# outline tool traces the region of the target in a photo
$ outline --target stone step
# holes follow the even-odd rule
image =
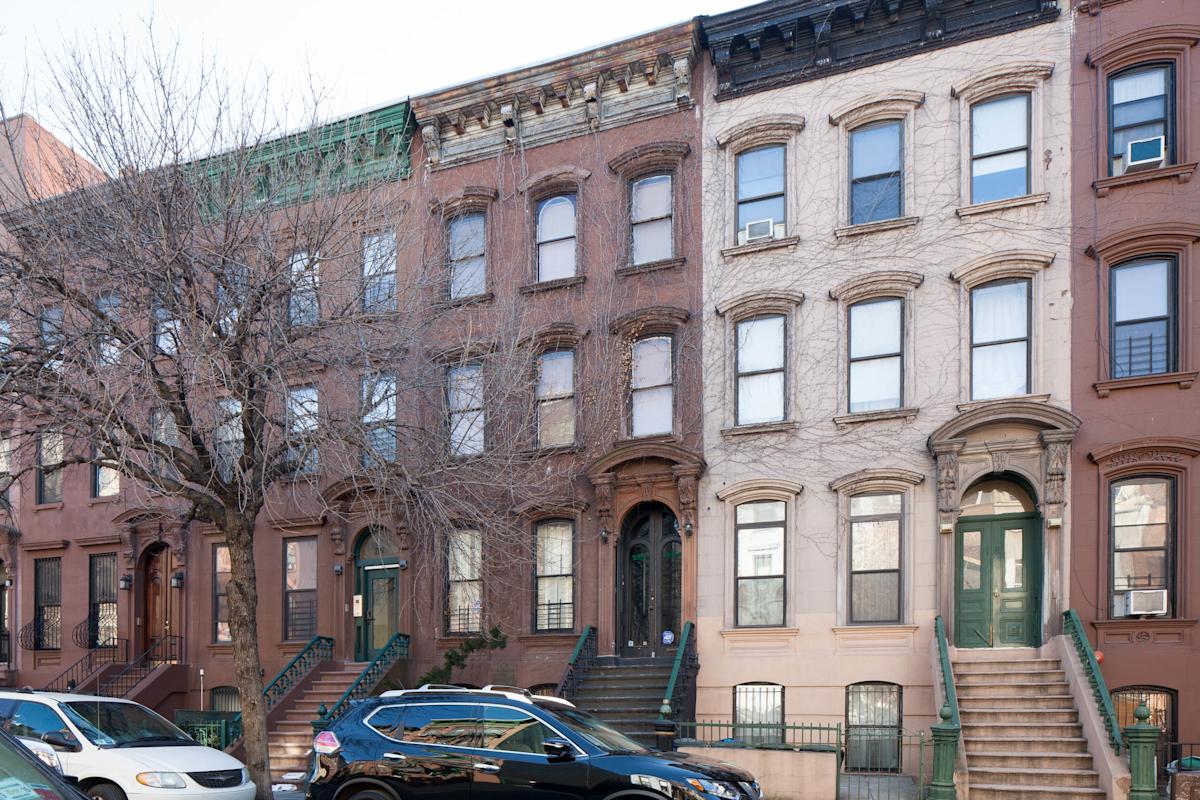
[[[984,735],[968,736],[964,734],[964,744],[968,759],[975,752],[1010,752],[1016,754],[1060,753],[1079,754],[1087,753],[1087,740],[1081,736],[1052,736],[1036,738],[1025,736]]]
[[[1092,756],[1086,752],[1078,753],[1035,752],[989,751],[982,751],[967,752],[967,761],[970,769],[993,767],[1028,769],[1037,769],[1090,770],[1093,765]]]
[[[1027,722],[967,723],[962,726],[964,738],[1028,737],[1036,739],[1047,738],[1080,738],[1082,734],[1082,725],[1078,723],[1041,723]]]
[[[1066,685],[1066,671],[1060,670],[1013,669],[1001,671],[992,670],[971,672],[960,674],[955,672],[955,686],[1014,684],[1041,684],[1052,683]]]
[[[1069,687],[1066,682],[1056,682],[1030,683],[964,684],[956,682],[956,690],[960,703],[967,699],[982,697],[997,697],[1001,696],[1018,697],[1051,696],[1070,696]]]
[[[970,800],[1080,800],[1080,798],[1105,798],[1105,792],[1098,788],[1047,786],[980,784],[972,783],[970,787]]]
[[[991,659],[987,660],[952,661],[955,676],[977,672],[1004,671],[1012,669],[1025,671],[1032,670],[1058,670],[1062,669],[1060,659]]]
[[[1058,695],[1028,695],[1015,693],[1010,695],[981,694],[958,698],[961,711],[1014,709],[1012,710],[1038,709],[1075,709],[1074,699],[1070,694]]]
[[[1098,784],[1098,774],[1093,770],[1053,769],[1029,769],[998,767],[979,767],[971,766],[969,770],[970,781],[972,788],[977,784],[1015,786],[1043,786],[1089,788],[1096,788]]]
[[[960,709],[964,724],[991,724],[1050,723],[1054,722],[1071,723],[1078,723],[1078,711],[1073,708],[1061,709],[1015,709],[1011,708],[993,709],[973,709]]]

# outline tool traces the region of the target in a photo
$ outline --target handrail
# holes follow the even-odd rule
[[[695,655],[692,651],[692,637],[694,626],[690,621],[684,624],[675,656],[670,676],[659,715],[660,719],[669,719],[672,714],[672,703],[675,699],[681,673],[684,669],[690,669],[692,659]]]
[[[940,615],[935,618],[935,632],[939,653],[939,657],[946,702],[950,710],[950,721],[953,725],[961,727],[960,713],[956,690],[952,676],[952,670],[948,647],[948,642],[943,619]]]
[[[597,627],[588,624],[581,633],[578,639],[556,691],[558,696],[568,700],[573,699],[577,691],[580,680],[580,671],[588,666],[595,659],[597,652]]]
[[[263,690],[266,708],[268,711],[309,672],[321,661],[332,659],[334,642],[333,638],[319,635],[312,637],[306,645],[289,661]]]
[[[160,638],[136,658],[130,662],[110,680],[104,682],[98,689],[98,694],[111,697],[125,697],[143,679],[159,665],[179,660],[183,642],[182,637],[178,635],[168,635]]]
[[[128,640],[121,638],[110,638],[95,648],[90,649],[80,658],[44,686],[44,691],[72,691],[80,685],[81,681],[94,673],[101,665],[122,662],[126,660]]]
[[[1090,685],[1102,720],[1109,735],[1109,742],[1118,756],[1122,753],[1124,741],[1112,701],[1093,649],[1087,637],[1080,618],[1074,609],[1069,609],[1063,613],[1065,631],[1072,639],[1083,666],[1084,671]]]
[[[383,648],[345,691],[334,705],[326,710],[323,705],[319,711],[320,717],[319,722],[330,722],[342,713],[352,700],[366,696],[396,661],[409,655],[410,638],[407,634],[395,633],[388,641]]]

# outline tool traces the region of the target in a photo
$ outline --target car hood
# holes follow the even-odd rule
[[[730,782],[753,782],[755,779],[753,775],[739,766],[712,758],[679,752],[655,752],[645,756],[679,769],[699,774],[717,781]]]
[[[118,754],[128,762],[138,767],[140,771],[167,771],[180,773],[213,771],[239,769],[243,768],[242,763],[228,754],[208,747],[200,746],[167,746],[163,747],[119,748],[106,752]]]

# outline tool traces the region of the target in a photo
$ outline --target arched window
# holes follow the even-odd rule
[[[1028,492],[1013,481],[998,479],[979,481],[965,492],[961,501],[960,512],[962,516],[971,516],[1020,513],[1033,513],[1037,509]]]
[[[210,689],[210,709],[215,712],[236,713],[241,713],[241,703],[237,688],[233,686],[218,686]]]
[[[784,688],[780,685],[762,682],[753,682],[734,686],[733,709],[733,738],[745,744],[783,743],[784,739]]]
[[[899,685],[885,682],[864,682],[846,686],[846,741],[845,767],[848,771],[871,772],[900,772],[901,766],[902,690]]]
[[[537,217],[537,249],[538,281],[546,281],[573,277],[576,273],[576,196],[572,193],[547,198],[539,203]]]

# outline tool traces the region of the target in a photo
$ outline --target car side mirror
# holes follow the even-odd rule
[[[548,738],[543,741],[543,751],[551,761],[570,761],[574,760],[574,753],[573,748],[570,742],[561,738]]]
[[[51,731],[42,735],[41,740],[56,750],[71,752],[77,752],[81,749],[77,741],[70,735],[62,731]]]

